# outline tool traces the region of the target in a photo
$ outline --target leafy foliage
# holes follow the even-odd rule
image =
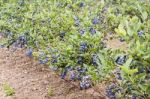
[[[67,79],[68,76],[70,80],[79,80],[81,89],[86,89],[99,82],[105,80],[108,76],[112,77],[111,73],[117,69],[117,77],[120,83],[117,85],[113,85],[108,88],[108,97],[111,99],[118,97],[117,93],[122,94],[119,97],[125,97],[129,98],[132,94],[133,97],[140,97],[149,98],[149,93],[150,85],[149,87],[150,55],[150,46],[149,48],[150,36],[149,32],[150,30],[150,23],[149,19],[150,15],[150,8],[148,0],[81,0],[0,0],[0,32],[6,38],[1,40],[1,47],[5,46],[10,47],[10,46],[21,47],[26,47],[27,49],[26,55],[32,58],[36,58],[40,64],[46,64],[50,66],[53,70],[60,72],[60,77],[63,79]],[[109,32],[115,33],[118,38],[122,38],[128,45],[128,49],[124,50],[115,50],[107,48],[103,40]],[[121,86],[123,90],[124,91],[120,91]],[[113,88],[115,92],[113,92]]]

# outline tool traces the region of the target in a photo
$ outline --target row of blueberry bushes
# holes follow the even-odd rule
[[[12,0],[8,1],[2,0],[0,2],[0,27],[1,35],[5,36],[1,41],[1,47],[6,46],[8,47],[13,46],[17,48],[21,48],[26,47],[27,49],[26,55],[31,58],[34,58],[38,60],[40,64],[45,64],[49,66],[52,70],[60,72],[60,77],[63,79],[68,79],[72,81],[80,81],[80,89],[86,89],[105,80],[112,84],[106,89],[107,95],[110,99],[123,98],[128,98],[137,99],[135,98],[145,99],[149,98],[150,80],[149,82],[150,74],[150,66],[149,68],[150,60],[150,48],[149,44],[150,40],[149,15],[150,14],[149,7],[149,2],[146,0],[123,0],[125,1],[119,0],[56,0],[52,1],[44,0]],[[115,50],[108,48],[105,42],[104,43],[104,38],[113,32],[121,42],[125,42],[128,44],[128,48],[123,50],[119,49]],[[116,79],[116,83],[112,83],[108,78]]]

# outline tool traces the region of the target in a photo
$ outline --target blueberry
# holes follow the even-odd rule
[[[80,68],[82,67],[77,67],[77,71],[80,73],[85,73],[87,70],[87,68],[82,68],[84,67]]]
[[[82,36],[85,32],[85,31],[86,30],[82,29],[79,31]]]
[[[44,59],[39,59],[40,64],[46,64],[49,60],[49,58],[47,57]]]
[[[84,58],[80,56],[79,55],[77,62],[78,64],[82,65],[84,60]]]
[[[44,52],[41,52],[39,56],[39,60],[40,64],[46,64],[49,60],[49,59],[45,54]]]
[[[138,36],[143,36],[144,32],[144,30],[143,32],[142,30],[138,32]]]
[[[79,20],[77,16],[74,16],[74,20]]]
[[[84,42],[80,44],[80,50],[79,48],[80,52],[86,52],[88,50],[88,46],[87,43]]]
[[[99,23],[99,19],[98,18],[94,18],[92,21],[92,22],[94,25]]]
[[[65,67],[67,71],[72,71],[74,69],[70,66],[66,66],[68,67]]]
[[[52,56],[51,62],[52,64],[57,63],[57,56],[53,55]]]
[[[63,72],[62,70],[61,77],[63,80],[65,78],[67,74],[67,70],[65,68]]]
[[[108,98],[111,99],[116,99],[115,96],[112,95]]]
[[[91,27],[89,30],[92,35],[93,35],[97,32],[96,31],[95,29]]]
[[[114,84],[112,84],[110,85],[106,88],[107,97],[108,95],[109,99],[116,99],[115,93],[118,91],[114,90],[118,87]]]
[[[127,58],[127,56],[125,55],[123,56],[119,56],[116,60],[115,62],[120,65],[122,65],[126,62]]]
[[[89,75],[85,75],[87,76],[83,76],[83,80],[90,80],[91,78],[91,76]]]
[[[26,41],[26,40],[25,36],[19,36],[19,40],[22,42]]]
[[[119,42],[124,42],[126,40],[122,38],[118,39],[121,41]]]
[[[80,20],[75,20],[75,26],[79,26],[80,24]]]
[[[66,33],[65,32],[61,32],[60,35],[61,40],[64,39]]]
[[[84,82],[80,82],[80,89],[86,89],[86,86]]]
[[[73,9],[73,6],[70,4],[68,4],[67,7],[71,9]]]
[[[116,77],[118,80],[122,80],[121,73],[117,73],[116,76]]]
[[[132,99],[136,99],[136,96],[134,95],[132,95]]]
[[[59,68],[55,66],[51,66],[53,67],[49,67],[54,71],[57,71],[58,69]]]
[[[95,66],[99,65],[97,63],[98,56],[95,54],[93,54],[92,57],[92,64]]]
[[[5,46],[4,45],[0,45],[0,48],[4,48]]]
[[[25,36],[19,36],[18,41],[18,45],[22,48],[26,43],[27,45],[27,41]]]
[[[79,26],[80,25],[80,21],[78,17],[76,16],[74,17],[75,25],[75,26]]]
[[[52,59],[51,62],[51,63],[55,64],[53,63],[57,63],[57,60],[56,59]]]
[[[84,7],[85,4],[82,2],[79,4],[79,7]]]
[[[81,81],[80,82],[80,89],[87,89],[91,87],[91,76],[87,75],[85,76],[83,76]]]
[[[31,48],[27,50],[26,54],[28,57],[32,57],[33,50]]]
[[[83,75],[79,74],[78,73],[77,78],[80,82],[82,80],[82,76]]]
[[[129,91],[133,90],[132,89],[132,85],[129,83],[128,82],[127,89]]]
[[[70,71],[70,78],[71,80],[75,80],[76,76],[75,72],[74,71]]]

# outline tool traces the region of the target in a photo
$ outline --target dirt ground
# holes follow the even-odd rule
[[[25,54],[25,50],[21,49],[17,49],[16,51],[12,50],[14,49],[0,48],[0,99],[106,99],[105,94],[105,86],[103,85],[96,86],[96,88],[91,88],[87,90],[81,90],[75,86],[71,83],[63,80],[53,71],[50,70],[50,68],[39,64],[38,62],[33,59],[28,58]],[[15,94],[12,96],[6,96],[3,86],[4,83],[8,83],[15,91]],[[51,90],[51,95],[48,95],[49,90]]]

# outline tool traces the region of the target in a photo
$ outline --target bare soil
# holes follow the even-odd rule
[[[91,88],[87,90],[81,90],[73,84],[75,82],[65,81],[58,76],[53,70],[52,72],[48,66],[41,65],[36,61],[33,59],[26,57],[24,49],[17,49],[16,51],[12,50],[14,49],[0,48],[0,99],[107,99],[105,96],[105,84],[102,84],[95,87]],[[6,94],[4,91],[3,85],[4,83],[8,83],[15,91],[15,94],[12,96],[6,96]],[[51,95],[48,95],[48,90],[50,86],[51,92]]]

